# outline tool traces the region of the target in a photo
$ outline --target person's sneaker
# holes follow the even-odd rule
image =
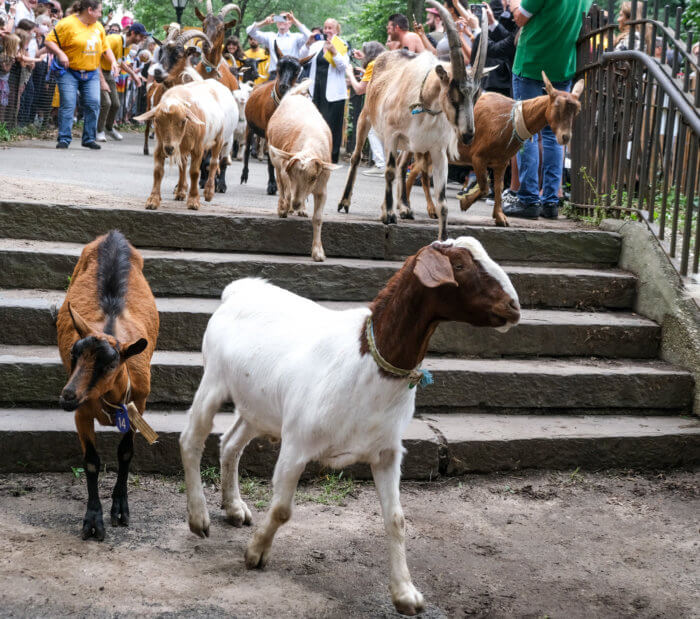
[[[102,147],[95,142],[86,142],[88,143],[83,143],[82,146],[93,150],[100,150],[101,148]]]
[[[503,212],[506,216],[511,217],[529,219],[533,220],[538,219],[540,209],[540,205],[536,203],[528,205],[516,200],[514,204],[503,206]]]
[[[505,189],[502,194],[502,207],[509,206],[518,202],[517,193],[509,189]]]
[[[541,206],[540,216],[545,218],[552,219],[558,219],[559,204],[557,201],[552,203],[546,203]]]
[[[383,177],[385,176],[385,169],[383,168],[374,167],[369,169],[362,172],[362,174],[366,176]]]
[[[69,145],[67,142],[59,141],[58,143],[57,141],[56,148],[59,149],[68,149]]]
[[[105,132],[98,132],[96,135],[96,141],[101,142],[105,142],[107,141],[106,137]]]
[[[119,141],[123,140],[123,136],[115,129],[106,132],[108,136],[117,141]]]

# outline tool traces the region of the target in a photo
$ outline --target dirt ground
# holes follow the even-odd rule
[[[198,539],[187,530],[182,480],[152,476],[131,476],[130,486],[131,527],[108,528],[105,542],[83,541],[78,536],[87,496],[83,481],[70,474],[0,476],[0,616],[32,616],[381,617],[395,616],[388,593],[387,549],[377,499],[372,485],[347,486],[335,479],[300,488],[294,517],[277,535],[266,571],[246,571],[242,556],[253,529],[231,527],[221,518],[215,478],[206,489],[212,520],[210,539]],[[538,473],[476,476],[442,482],[402,484],[402,500],[406,516],[408,561],[416,584],[427,600],[426,617],[700,617],[700,483],[696,473],[639,474],[614,472],[592,474]],[[270,493],[264,482],[247,480],[243,492],[258,522]],[[108,515],[114,475],[107,473],[100,482],[104,509]]]

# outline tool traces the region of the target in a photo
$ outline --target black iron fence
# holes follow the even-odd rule
[[[700,199],[700,91],[699,76],[700,54],[692,49],[697,38],[692,31],[682,32],[682,12],[679,8],[672,17],[669,7],[661,7],[659,2],[632,2],[632,18],[628,23],[629,32],[620,33],[613,1],[608,0],[606,10],[595,4],[584,20],[578,47],[578,76],[585,80],[582,111],[577,119],[571,151],[572,207],[585,214],[635,217],[645,221],[656,235],[682,274],[698,273],[700,254],[700,226],[698,222],[698,203]]]

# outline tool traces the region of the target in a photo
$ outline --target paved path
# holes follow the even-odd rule
[[[128,133],[123,142],[107,142],[99,152],[82,148],[76,139],[67,151],[56,151],[54,141],[38,140],[19,142],[0,150],[0,181],[5,199],[28,199],[53,202],[114,206],[143,206],[152,186],[152,157],[142,155],[142,133]],[[235,161],[227,174],[228,193],[216,195],[212,203],[203,202],[202,211],[237,213],[276,213],[277,196],[266,196],[267,163],[252,160],[248,185],[239,185],[242,162]],[[338,214],[336,208],[343,190],[348,164],[343,163],[341,168],[333,172],[330,180],[324,218],[378,219],[384,190],[384,178],[358,174],[350,215]],[[460,187],[451,182],[448,187],[449,222],[492,226],[491,207],[480,201],[466,214],[460,211],[455,195]],[[170,199],[177,177],[177,169],[167,165],[162,187],[163,210],[185,210],[184,204]],[[525,227],[568,228],[575,226],[574,222],[562,219],[556,222],[542,220],[535,222],[513,221],[512,226]],[[420,187],[415,187],[412,196],[417,220],[437,226],[427,218],[423,193]]]

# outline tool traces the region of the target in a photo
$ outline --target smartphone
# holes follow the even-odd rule
[[[314,36],[314,40],[316,41],[320,41],[324,40],[324,35],[319,33],[316,33]]]
[[[286,17],[283,15],[275,15],[273,19],[275,23],[276,22],[283,22],[287,21]]]
[[[483,5],[481,4],[470,4],[469,7],[470,11],[480,20],[483,9]]]

